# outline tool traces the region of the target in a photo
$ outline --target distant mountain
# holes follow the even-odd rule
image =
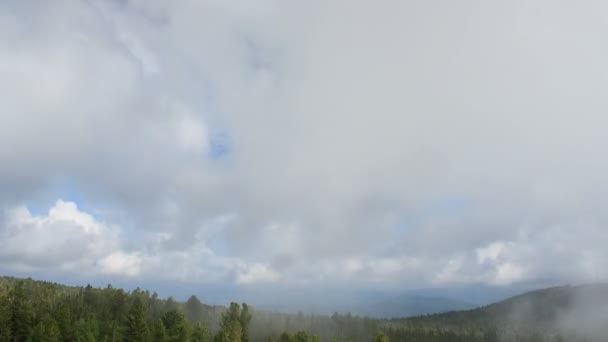
[[[525,285],[499,287],[495,286],[478,285],[444,288],[427,288],[401,291],[359,290],[344,288],[315,288],[257,289],[252,289],[248,292],[234,293],[232,297],[250,303],[262,310],[289,313],[312,313],[316,314],[351,313],[356,315],[383,318],[403,317],[475,308],[508,298],[542,286],[537,284],[524,284]]]
[[[344,291],[340,292],[327,290],[318,292],[310,291],[299,292],[297,296],[288,296],[283,293],[277,293],[274,297],[258,296],[252,302],[258,309],[285,313],[326,314],[330,315],[336,312],[345,314],[350,313],[354,315],[381,318],[403,317],[457,310],[471,309],[480,305],[455,298],[444,297],[437,295],[422,295],[406,292],[399,294],[375,291],[361,292],[352,292]]]
[[[424,296],[405,293],[398,296],[355,310],[355,313],[360,315],[379,318],[388,318],[412,316],[436,313],[457,310],[463,310],[476,307],[477,305],[456,299],[442,297]]]
[[[590,285],[555,287],[532,291],[492,304],[470,310],[456,311],[406,318],[396,319],[388,321],[392,325],[415,327],[442,327],[442,329],[484,329],[499,329],[505,340],[515,340],[517,334],[552,336],[565,336],[565,340],[572,341],[582,339],[588,341],[606,341],[608,334],[608,284],[594,284]]]
[[[397,295],[388,296],[385,294],[377,296],[377,301],[368,296],[365,305],[352,310],[357,314],[379,318],[405,317],[471,309],[497,302],[516,295],[540,288],[546,287],[539,284],[522,284],[515,286],[491,286],[478,284],[466,286],[443,288],[428,288],[409,290]]]
[[[425,288],[407,291],[408,294],[429,297],[440,297],[454,299],[464,302],[475,304],[475,306],[483,306],[504,300],[511,297],[535,290],[547,288],[557,285],[551,282],[536,282],[534,283],[525,283],[507,286],[495,286],[480,284],[476,284],[448,287]]]

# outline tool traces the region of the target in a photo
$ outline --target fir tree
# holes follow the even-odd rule
[[[125,339],[126,341],[137,342],[145,342],[149,341],[149,334],[148,327],[146,321],[146,314],[144,305],[142,300],[138,295],[134,301],[127,317]]]

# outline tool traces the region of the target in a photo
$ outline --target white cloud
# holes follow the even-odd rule
[[[201,118],[196,116],[196,114],[181,105],[175,104],[172,109],[174,111],[175,119],[174,126],[175,126],[177,142],[180,147],[187,151],[198,152],[199,157],[203,155],[203,153],[207,152],[209,141],[209,135],[206,127]]]
[[[271,270],[266,266],[261,264],[254,264],[249,266],[246,266],[239,270],[237,277],[237,282],[243,284],[249,284],[261,282],[274,282],[279,279],[279,275],[275,272]]]
[[[117,228],[96,220],[90,215],[79,210],[74,203],[59,200],[51,207],[46,215],[38,216],[32,215],[26,207],[18,207],[8,211],[5,222],[1,226],[0,233],[2,237],[1,250],[2,260],[8,268],[41,270],[46,269],[87,273],[100,258],[112,253],[121,247],[120,233]]]
[[[496,261],[505,247],[505,243],[498,241],[500,242],[494,242],[485,247],[479,248],[476,250],[477,258],[477,262],[481,264],[487,261]]]
[[[140,255],[134,254],[127,254],[123,252],[116,252],[108,255],[99,260],[100,271],[103,273],[121,275],[132,276],[136,276],[140,274],[141,270],[141,265],[143,261]]]
[[[52,267],[77,273],[93,263],[95,272],[146,278],[162,276],[181,280],[279,283],[300,280],[395,286],[481,282],[501,284],[545,278],[562,280],[608,278],[603,241],[608,217],[601,205],[608,182],[608,160],[602,157],[606,145],[604,80],[606,47],[601,43],[608,26],[590,14],[605,12],[604,4],[585,2],[573,10],[551,1],[515,5],[510,3],[444,2],[440,6],[419,2],[310,1],[298,4],[274,1],[243,5],[239,1],[171,1],[78,2],[58,1],[39,3],[25,1],[0,4],[0,98],[4,106],[0,118],[0,206],[8,211],[1,228],[7,239],[0,263],[4,269]],[[25,209],[11,210],[21,203],[47,202],[72,191],[82,195],[109,225],[64,202],[45,215],[35,216]],[[227,135],[230,147],[220,158],[209,158],[217,132]],[[456,196],[468,205],[436,205]],[[75,261],[85,247],[93,251],[81,261]],[[70,189],[54,189],[64,181]],[[128,234],[116,227],[130,227]]]
[[[34,215],[25,207],[21,206],[8,211],[5,222],[0,225],[0,264],[5,269],[17,272],[41,272],[78,273],[90,276],[102,275],[117,276],[136,279],[173,280],[191,281],[197,278],[207,282],[216,281],[229,281],[234,273],[238,283],[249,284],[261,282],[272,282],[278,280],[279,275],[264,264],[247,262],[236,258],[221,257],[205,246],[205,241],[197,239],[197,244],[189,249],[180,251],[159,249],[160,244],[171,238],[165,234],[159,239],[158,234],[152,234],[148,245],[142,249],[127,250],[128,240],[120,227],[108,225],[79,209],[75,203],[58,200],[46,215]]]

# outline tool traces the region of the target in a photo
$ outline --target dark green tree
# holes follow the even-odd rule
[[[231,321],[225,324],[222,328],[218,334],[216,338],[216,342],[241,342],[242,334],[242,328],[239,321],[235,320],[236,321]]]
[[[161,318],[156,323],[153,328],[152,335],[152,341],[155,342],[167,342],[168,339],[165,326]]]
[[[241,342],[243,334],[243,331],[241,323],[241,309],[238,303],[232,302],[230,306],[222,316],[222,319],[220,323],[220,330],[216,338],[216,342]]]
[[[32,327],[32,312],[31,305],[27,297],[25,288],[23,282],[19,282],[12,290],[9,298],[10,302],[11,320],[10,318],[11,333],[13,342],[27,341],[31,333]]]
[[[69,341],[73,340],[74,334],[73,320],[72,311],[70,304],[67,300],[63,300],[59,306],[56,311],[55,318],[63,341]]]
[[[389,338],[382,332],[376,332],[375,336],[374,334],[373,342],[389,342]]]
[[[293,342],[308,342],[309,338],[308,334],[304,331],[300,331],[293,335]]]
[[[31,341],[48,342],[61,342],[61,335],[56,321],[52,318],[47,317],[36,324],[33,329]]]
[[[87,320],[81,319],[75,324],[74,341],[79,342],[96,342],[98,338],[97,339],[98,333],[98,325],[97,321],[93,320]]]
[[[11,308],[9,305],[9,301],[8,294],[0,291],[0,341],[12,341],[11,320]]]
[[[241,310],[239,304],[232,301],[227,311],[223,314],[222,319],[222,325],[230,324],[232,322],[236,321],[240,322],[241,314]]]
[[[277,341],[278,342],[291,342],[292,338],[290,334],[287,332],[283,332],[279,337]]]
[[[142,299],[138,296],[136,296],[134,301],[128,314],[127,319],[125,333],[125,340],[135,342],[145,342],[149,341],[149,332],[148,327],[146,321],[146,312],[144,304]]]
[[[167,312],[163,315],[162,320],[165,326],[169,342],[183,342],[188,340],[189,336],[189,329],[186,319],[182,313],[174,310]]]
[[[249,337],[249,325],[251,321],[252,317],[252,316],[249,310],[249,306],[245,303],[242,304],[242,309],[239,317],[239,321],[241,325],[242,330],[242,334],[241,341],[244,342],[249,342],[250,338]]]
[[[199,322],[202,320],[203,309],[203,305],[200,301],[196,296],[192,295],[187,301],[184,306],[184,311],[186,319],[192,324]]]
[[[490,329],[486,331],[485,332],[483,336],[483,341],[486,342],[497,342],[499,341],[496,329]]]
[[[319,342],[319,338],[318,336],[314,336],[308,335],[307,331],[299,331],[291,337],[291,342]]]
[[[200,322],[194,326],[191,337],[191,341],[194,342],[209,342],[209,333],[207,327],[204,323]]]
[[[178,310],[179,306],[179,305],[175,300],[172,296],[168,297],[164,304],[163,312],[175,311]]]
[[[85,318],[91,318],[93,311],[94,313],[94,308],[96,308],[96,298],[97,298],[95,289],[89,284],[84,288],[83,299],[84,309],[87,317]]]

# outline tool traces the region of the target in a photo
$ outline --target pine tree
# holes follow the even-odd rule
[[[307,333],[304,331],[298,331],[293,337],[293,341],[296,342],[308,342],[309,338]]]
[[[198,323],[197,323],[193,330],[191,337],[191,341],[194,342],[209,342],[209,333],[207,328],[205,324],[201,322],[200,322]]]
[[[10,307],[11,315],[10,323],[11,329],[11,334],[14,342],[28,341],[32,328],[32,315],[30,305],[25,290],[23,282],[19,282],[11,291]]]
[[[125,341],[138,342],[145,342],[149,341],[149,332],[148,327],[146,321],[146,314],[144,305],[142,300],[138,295],[134,301],[127,317],[125,337]]]
[[[32,333],[31,340],[39,342],[46,342],[45,339],[46,334],[45,327],[43,322],[39,322],[39,323],[35,325],[32,331]]]
[[[242,308],[239,319],[242,329],[242,334],[241,341],[244,342],[249,342],[249,324],[252,318],[252,316],[250,312],[249,311],[249,307],[246,303],[242,303]]]
[[[97,322],[92,320],[86,321],[84,319],[80,319],[75,325],[74,337],[74,341],[79,342],[97,342]]]
[[[87,315],[84,317],[91,318],[92,318],[92,313],[93,313],[96,306],[96,296],[95,289],[89,284],[85,287],[83,295],[83,301],[85,312]]]
[[[63,341],[69,341],[73,340],[74,332],[72,311],[68,301],[64,300],[57,309],[55,317],[60,333],[61,337]]]
[[[171,342],[183,342],[188,340],[189,334],[189,328],[184,316],[181,312],[175,311],[170,311],[163,314],[162,320],[165,326],[167,332],[168,340]]]
[[[11,312],[9,304],[9,299],[7,295],[0,293],[0,341],[12,341],[11,322]]]
[[[237,319],[229,322],[223,326],[222,330],[220,331],[216,337],[216,342],[241,342],[242,334],[242,328],[240,323]]]
[[[160,318],[156,323],[153,328],[152,337],[152,341],[155,342],[167,342],[168,339],[165,326],[162,320]]]
[[[230,306],[226,312],[222,316],[222,320],[220,324],[221,329],[215,339],[219,342],[241,342],[243,334],[243,331],[241,323],[241,310],[239,304],[232,302]]]
[[[373,339],[373,342],[389,342],[389,338],[382,332],[376,332],[376,333]]]
[[[291,342],[292,337],[291,336],[288,332],[284,332],[279,336],[278,341],[279,342]]]
[[[192,295],[187,301],[184,306],[185,314],[186,319],[191,323],[194,324],[201,321],[202,319],[203,305],[200,301],[196,296]]]
[[[32,333],[32,340],[38,342],[61,342],[61,334],[59,328],[55,319],[47,317],[34,326]]]

